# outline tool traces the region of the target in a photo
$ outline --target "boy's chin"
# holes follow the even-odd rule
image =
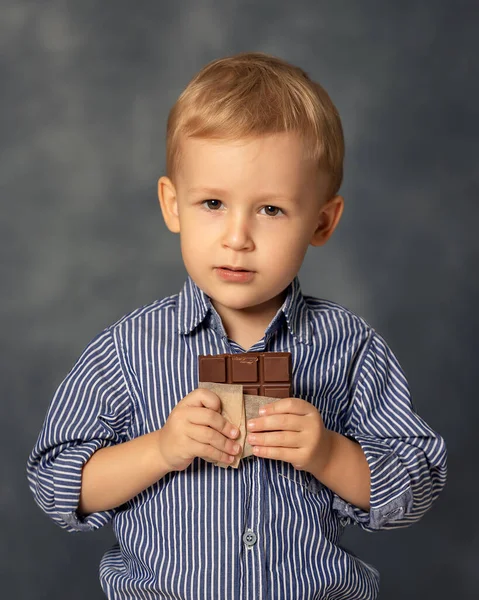
[[[224,295],[218,294],[212,297],[213,303],[221,306],[230,310],[235,310],[240,311],[250,309],[252,309],[259,304],[253,300],[239,299],[237,294],[235,298],[229,298]]]
[[[236,310],[241,310],[253,307],[261,303],[257,298],[255,293],[251,290],[241,289],[233,289],[221,290],[212,288],[210,296],[215,304],[216,303],[228,308]]]
[[[257,311],[266,310],[270,306],[271,302],[274,302],[275,297],[258,297],[258,295],[251,291],[243,290],[245,291],[239,290],[226,293],[217,293],[212,296],[213,304],[217,304],[230,310],[250,312],[252,313]]]

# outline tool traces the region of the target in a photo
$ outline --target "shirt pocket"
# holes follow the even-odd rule
[[[320,494],[324,487],[322,483],[313,476],[313,475],[306,471],[296,469],[288,463],[282,463],[281,467],[277,470],[276,475],[281,479],[297,486],[305,493]]]

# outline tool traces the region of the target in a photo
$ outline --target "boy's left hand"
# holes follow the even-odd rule
[[[259,417],[248,421],[247,426],[248,434],[247,438],[253,449],[255,456],[283,461],[291,463],[295,469],[317,472],[328,462],[330,442],[329,432],[325,427],[319,411],[310,403],[301,399],[293,398],[283,398],[262,407]]]

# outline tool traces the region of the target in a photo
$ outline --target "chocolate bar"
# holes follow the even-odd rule
[[[246,438],[246,423],[249,419],[257,417],[260,406],[276,401],[275,399],[291,396],[291,352],[272,352],[268,353],[253,353],[210,355],[199,355],[199,387],[209,389],[218,395],[221,401],[222,409],[222,414],[226,419],[239,428],[240,433],[237,441],[242,445],[243,449],[241,456],[237,456],[232,463],[214,463],[218,466],[238,468],[240,459],[252,455],[253,451]]]
[[[291,379],[292,369],[291,352],[268,352],[260,353],[248,352],[239,354],[199,355],[199,381],[242,385],[244,394],[281,398],[291,396]]]

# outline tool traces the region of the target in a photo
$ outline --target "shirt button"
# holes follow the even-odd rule
[[[246,546],[250,547],[254,546],[257,540],[257,536],[256,535],[253,531],[249,530],[247,532],[243,534],[243,540]]]

